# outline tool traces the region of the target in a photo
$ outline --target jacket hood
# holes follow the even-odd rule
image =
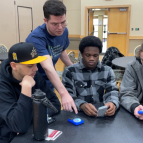
[[[8,60],[7,58],[6,60],[5,60],[1,63],[1,67],[0,74],[10,82],[19,83],[21,82],[17,80],[13,77],[12,73],[12,69]]]
[[[136,60],[142,65],[140,57],[136,57]]]
[[[141,60],[138,58],[134,59],[131,63],[128,64],[131,65],[135,70],[138,69],[142,68]]]

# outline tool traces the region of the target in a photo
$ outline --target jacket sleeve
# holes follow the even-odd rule
[[[119,105],[119,96],[118,87],[116,85],[115,76],[113,70],[110,68],[107,79],[107,82],[105,88],[105,94],[103,96],[103,100],[104,104],[108,102],[111,102],[115,104],[116,105],[116,109],[118,109]]]
[[[38,89],[39,88],[45,93],[46,93],[47,98],[49,99],[51,103],[55,106],[58,111],[58,114],[61,110],[61,105],[57,96],[56,95],[50,88],[47,84],[44,78],[38,73],[38,78],[39,76],[38,81],[39,79],[39,83],[38,87],[39,85]],[[52,109],[48,108],[48,116],[51,116],[55,114],[55,113]]]
[[[63,84],[73,99],[78,110],[80,111],[80,105],[82,104],[87,102],[77,97],[76,90],[74,83],[74,81],[71,71],[67,70],[69,69],[67,68],[66,67],[63,73],[62,80]]]
[[[122,81],[120,88],[120,96],[119,94],[120,103],[122,106],[130,112],[134,113],[134,109],[140,104],[139,101],[138,97],[137,99],[138,90],[137,92],[137,87],[136,87],[137,85],[134,78],[132,74],[132,70],[134,70],[129,66],[131,65],[128,65],[125,71]]]
[[[31,123],[33,117],[32,106],[32,99],[28,97],[21,93],[19,97],[18,102],[14,96],[16,96],[14,92],[14,90],[10,90],[10,89],[9,85],[3,84],[3,82],[0,86],[0,116],[6,123],[9,128],[14,132],[19,133],[23,133],[27,132],[28,129]]]

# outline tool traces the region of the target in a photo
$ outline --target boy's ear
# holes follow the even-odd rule
[[[17,63],[13,62],[11,62],[10,65],[13,70],[17,70]]]

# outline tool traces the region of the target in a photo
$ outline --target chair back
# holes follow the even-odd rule
[[[78,57],[78,63],[82,58],[82,56],[79,50]]]
[[[5,45],[0,43],[0,53],[7,52],[8,51],[6,46]]]
[[[68,55],[70,59],[73,64],[77,62],[76,58],[75,57],[75,53],[72,51],[71,50],[68,54]]]

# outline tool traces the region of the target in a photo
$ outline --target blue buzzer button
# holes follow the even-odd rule
[[[143,110],[139,110],[141,111],[138,111],[138,114],[143,114]]]
[[[84,123],[84,121],[79,118],[75,118],[73,119],[68,119],[68,123],[69,122],[75,125],[79,125]]]

